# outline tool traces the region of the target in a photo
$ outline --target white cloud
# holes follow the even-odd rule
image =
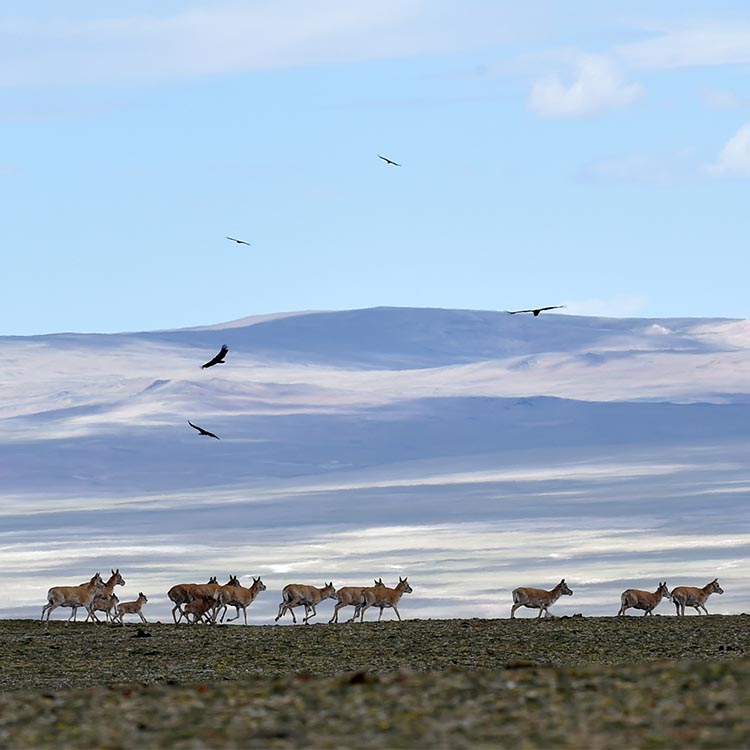
[[[518,19],[509,12],[470,1],[469,9],[413,0],[383,0],[377,4],[353,3],[346,0],[277,0],[273,2],[222,2],[169,15],[146,14],[72,21],[67,18],[0,20],[0,86],[79,83],[239,72],[260,69],[393,58],[425,53],[440,53],[479,48],[509,38]]]
[[[601,114],[612,109],[622,108],[631,104],[643,93],[643,87],[636,83],[626,83],[621,73],[611,60],[601,55],[581,54],[576,61],[576,79],[571,83],[566,85],[558,75],[549,76],[536,81],[532,86],[530,97],[530,106],[538,114],[545,117],[586,117]]]
[[[716,161],[707,167],[708,173],[716,177],[737,178],[750,178],[750,123],[746,123],[729,139],[721,150]]]
[[[723,110],[736,109],[742,105],[742,99],[736,92],[728,90],[720,90],[709,88],[702,89],[703,102],[710,108]]]
[[[618,58],[623,64],[633,68],[653,70],[686,67],[750,63],[750,22],[726,22],[703,23],[692,27],[664,30],[653,38],[620,46],[615,51]]]
[[[684,150],[670,154],[646,153],[635,153],[623,156],[593,161],[582,169],[580,176],[584,181],[599,184],[638,184],[653,187],[670,187],[683,184],[695,179],[700,174],[700,161],[692,151]]]

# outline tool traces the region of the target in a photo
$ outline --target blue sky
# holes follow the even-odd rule
[[[746,317],[748,309],[747,196],[750,182],[750,10],[738,2],[632,2],[615,11],[606,3],[536,0],[525,3],[433,0],[217,2],[139,2],[103,7],[101,3],[10,2],[0,8],[0,187],[4,272],[0,309],[0,334],[138,330],[216,323],[257,313],[393,305],[501,309],[565,303],[570,313],[607,315]],[[404,164],[389,168],[376,157],[380,152]],[[248,239],[251,248],[228,243],[225,234]]]

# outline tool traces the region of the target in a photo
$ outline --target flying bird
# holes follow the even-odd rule
[[[533,316],[536,317],[543,311],[561,308],[565,308],[565,305],[557,305],[555,306],[550,306],[533,309],[528,309],[512,311],[505,311],[510,314],[527,313],[533,313]]]
[[[220,439],[217,435],[198,426],[194,424],[188,420],[188,424],[193,428],[198,431],[200,436],[208,436],[220,440]]]
[[[378,157],[386,162],[387,164],[395,166],[401,166],[401,164],[397,163],[394,161],[390,159],[379,154],[378,153]]]
[[[226,345],[222,345],[222,346],[218,354],[217,354],[209,361],[202,365],[202,369],[208,368],[213,366],[219,364],[225,363],[225,358],[229,350]]]
[[[234,242],[238,244],[242,244],[244,245],[251,246],[251,243],[247,242],[243,240],[234,238],[232,237],[226,236],[227,239]]]

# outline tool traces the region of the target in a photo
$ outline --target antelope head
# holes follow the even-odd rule
[[[411,587],[408,583],[407,578],[402,579],[399,575],[399,586],[404,593],[412,593],[413,589]]]
[[[564,595],[572,595],[573,593],[571,589],[568,586],[565,581],[565,579],[562,579],[560,584],[561,588],[561,594]]]

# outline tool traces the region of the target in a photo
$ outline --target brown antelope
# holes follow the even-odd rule
[[[673,589],[671,593],[671,599],[675,605],[678,616],[685,616],[685,606],[691,606],[701,615],[701,608],[708,616],[708,612],[705,606],[705,602],[710,594],[714,593],[723,594],[723,590],[718,583],[718,579],[715,579],[701,588],[681,586]]]
[[[116,606],[119,602],[117,595],[112,593],[106,598],[102,598],[96,595],[92,605],[92,612],[104,612],[105,616],[107,622],[112,622],[116,610]],[[88,615],[86,621],[89,620]]]
[[[255,599],[260,592],[266,590],[266,585],[262,582],[260,577],[253,577],[253,584],[248,588],[241,586],[238,581],[236,586],[232,587],[229,598],[224,605],[224,609],[220,621],[223,622],[228,606],[234,606],[236,609],[236,617],[227,618],[227,623],[239,618],[241,609],[243,610],[245,626],[247,623],[247,608]]]
[[[371,606],[377,606],[381,609],[377,622],[381,621],[384,608],[389,607],[394,609],[399,621],[401,621],[397,606],[403,593],[411,593],[413,591],[406,578],[399,577],[399,582],[395,588],[390,588],[383,586],[366,587],[362,592],[359,603],[355,609],[352,620],[356,619],[358,613],[360,616],[360,622],[363,622],[364,613]]]
[[[288,610],[292,615],[293,621],[296,625],[296,619],[293,609],[298,606],[305,606],[305,615],[303,622],[308,625],[309,618],[316,615],[316,605],[325,599],[335,598],[336,590],[332,582],[325,584],[322,588],[301,584],[290,584],[285,586],[282,592],[282,601],[279,606],[279,612],[275,619],[276,623]],[[312,610],[312,614],[308,613]]]
[[[652,593],[645,591],[634,589],[627,589],[621,595],[621,606],[617,616],[624,616],[625,612],[628,608],[632,608],[644,610],[644,616],[653,615],[653,610],[660,602],[664,598],[670,598],[670,593],[665,582],[660,582],[656,591]]]
[[[172,586],[168,592],[168,598],[176,604],[172,610],[172,615],[175,623],[178,623],[182,616],[181,605],[188,603],[191,599],[190,590],[194,587],[199,586],[202,584],[188,583],[184,584],[179,584]],[[208,584],[217,584],[217,580],[214,575],[209,579]],[[177,618],[175,612],[180,611],[180,618]]]
[[[147,621],[141,610],[143,605],[148,602],[147,597],[141,592],[139,592],[138,599],[134,601],[118,603],[114,620],[123,624],[123,614],[138,614],[143,623],[147,623]]]
[[[541,589],[520,587],[513,590],[512,595],[514,604],[513,604],[510,616],[512,620],[515,616],[515,612],[519,607],[524,606],[530,608],[536,608],[540,610],[537,617],[541,617],[543,612],[546,618],[549,614],[547,609],[562,595],[573,595],[563,578],[561,582],[550,591]]]
[[[100,622],[95,616],[91,617],[95,611],[103,611],[108,622],[111,618],[111,611],[115,604],[119,601],[113,593],[115,585],[125,585],[125,582],[118,570],[111,570],[111,575],[102,588],[96,591],[92,608],[92,614],[87,615],[86,621],[93,619],[97,622]]]
[[[60,606],[70,607],[74,610],[68,620],[75,620],[78,607],[83,607],[92,615],[91,607],[97,590],[101,588],[104,584],[98,572],[88,582],[77,586],[60,586],[49,589],[47,596],[47,604],[43,607],[40,620],[45,620],[45,611],[47,622],[52,611]]]
[[[181,618],[183,614],[190,625],[190,615],[193,615],[192,625],[202,620],[209,624],[213,624],[211,618],[214,604],[211,600],[198,598],[186,603],[181,610]]]
[[[213,594],[214,599],[214,603],[211,621],[215,623],[219,608],[223,607],[225,613],[233,588],[240,585],[238,578],[234,575],[230,575],[228,582],[223,585],[217,585]]]
[[[340,609],[346,606],[355,606],[355,609],[359,603],[362,593],[366,587],[358,586],[352,586],[339,588],[336,593],[337,602],[335,606],[333,615],[329,623],[338,622],[338,614]],[[382,578],[374,581],[375,586],[384,586]]]

